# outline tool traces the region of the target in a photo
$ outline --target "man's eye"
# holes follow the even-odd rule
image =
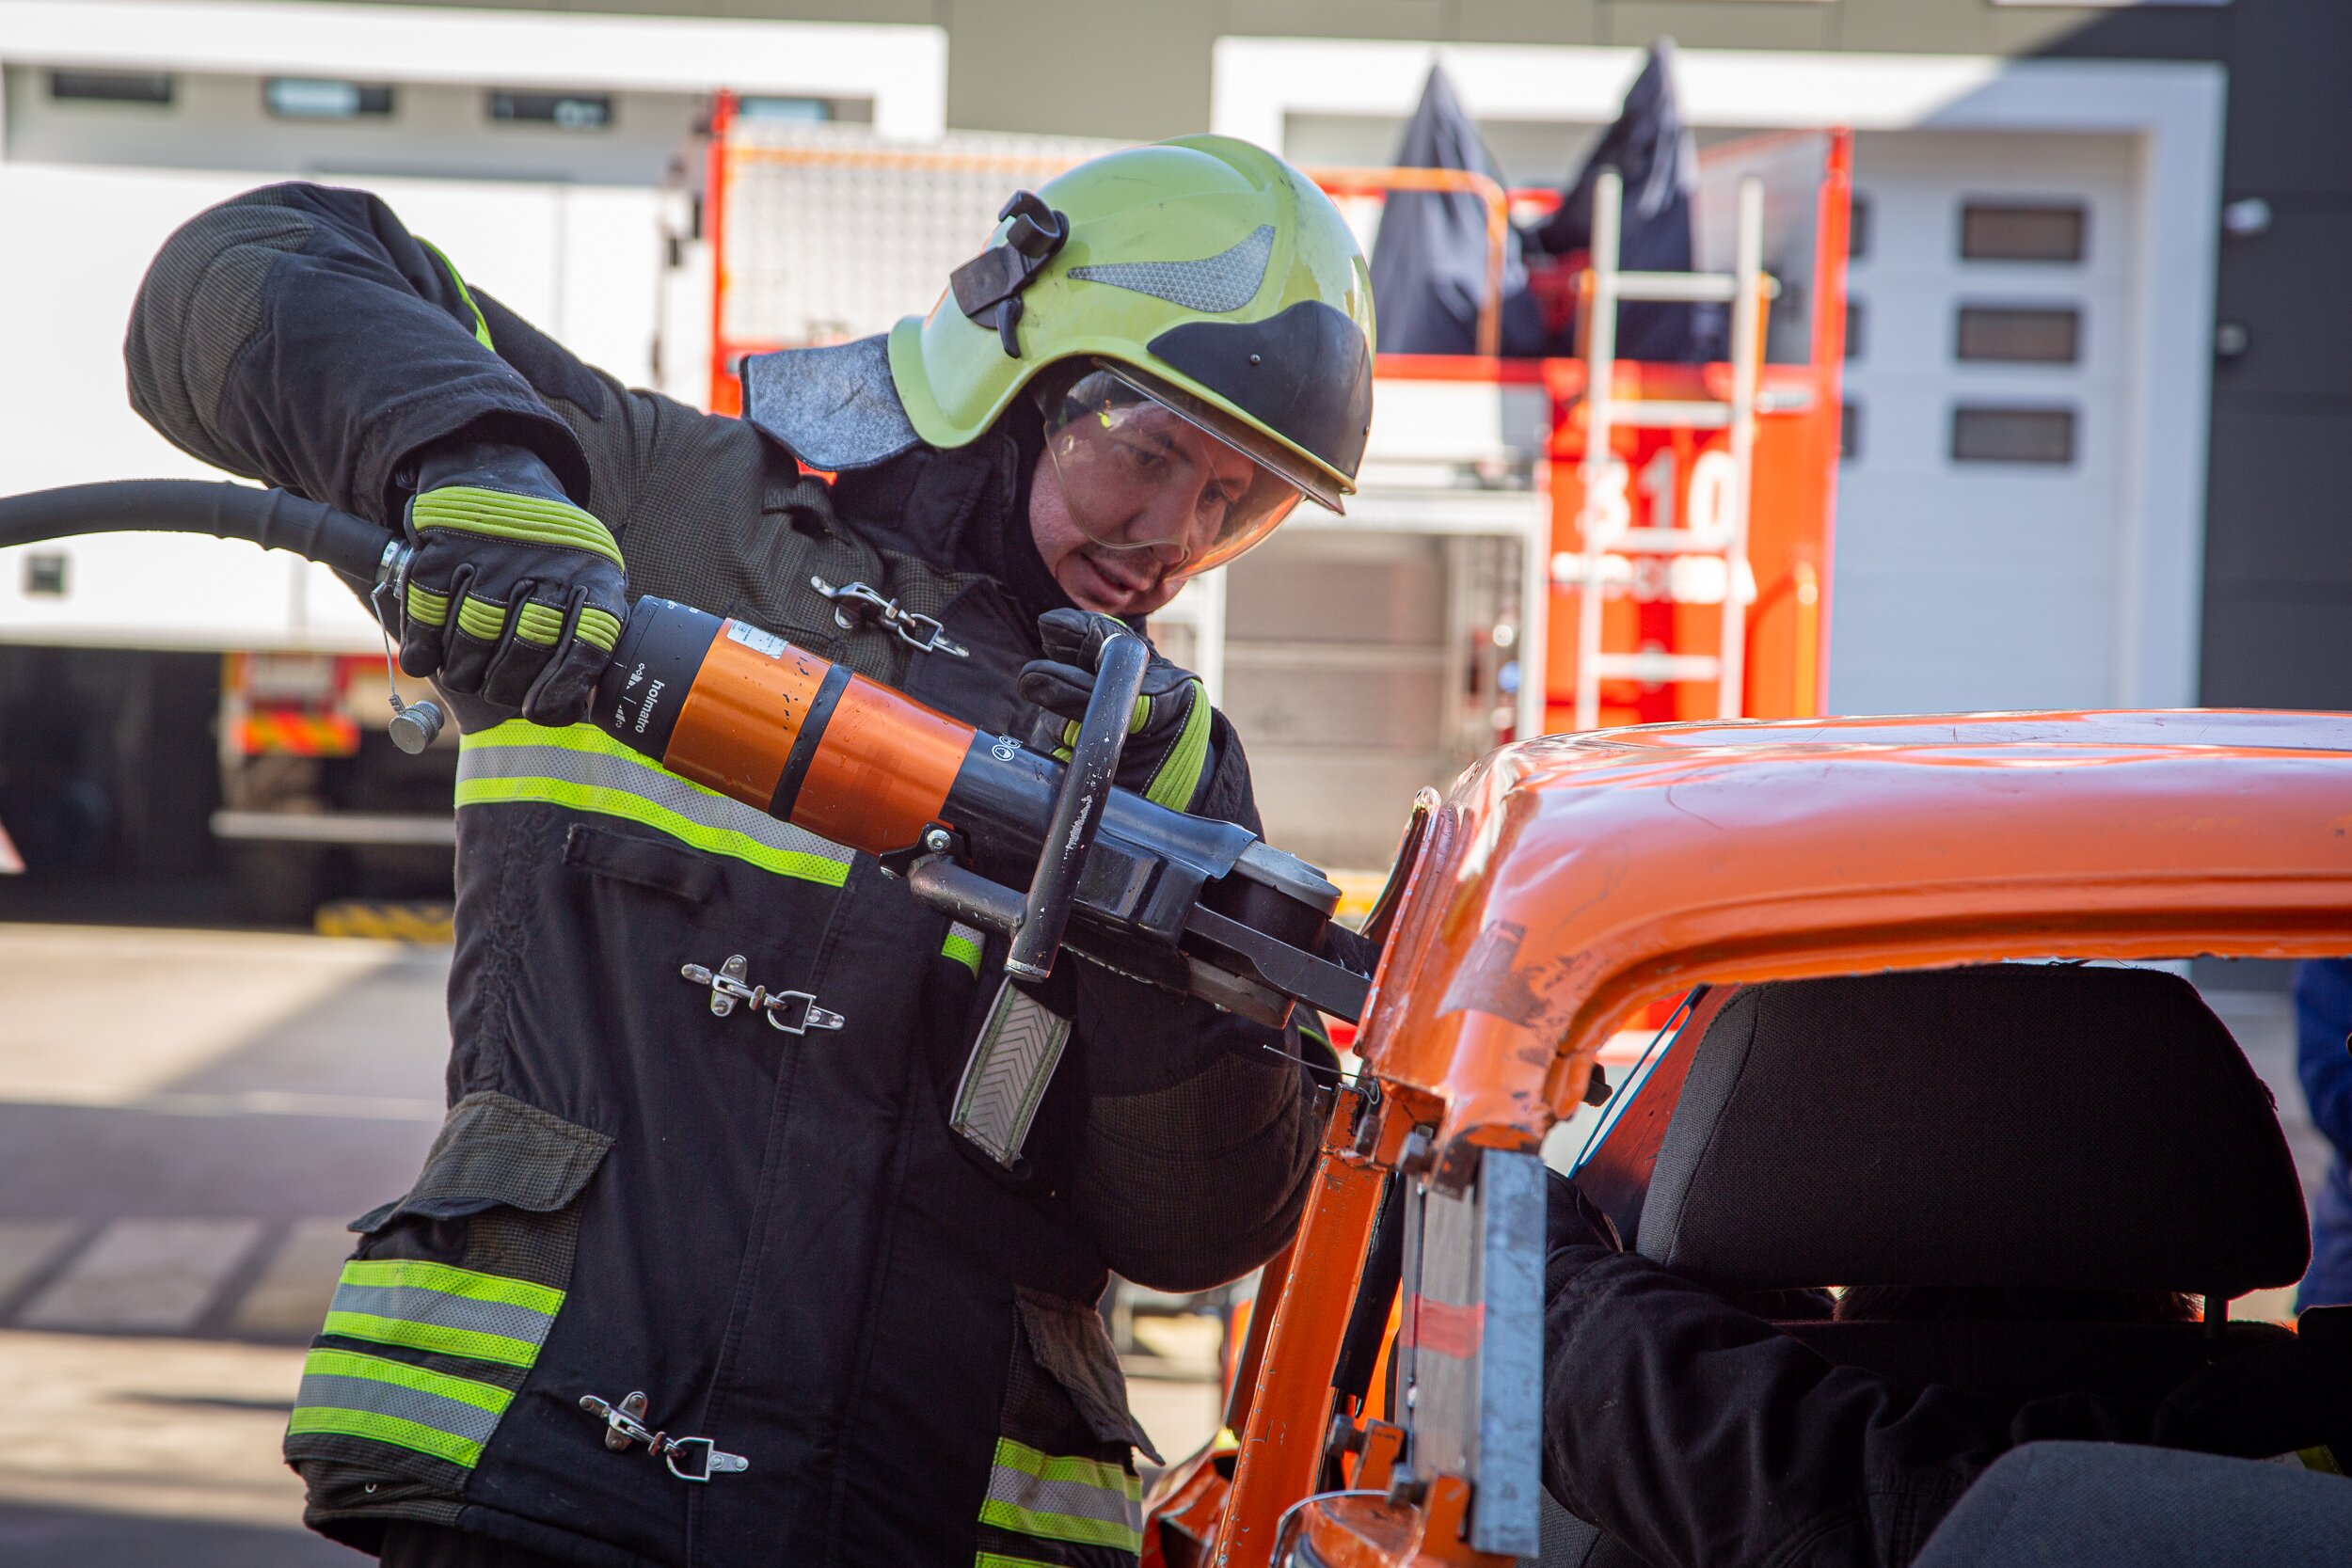
[[[1121,442],[1118,449],[1128,462],[1140,473],[1155,478],[1165,472],[1168,463],[1164,455],[1133,443]]]

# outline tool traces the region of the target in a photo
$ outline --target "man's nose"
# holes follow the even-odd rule
[[[1161,568],[1164,573],[1175,570],[1190,559],[1192,552],[1188,542],[1181,540],[1163,540],[1146,546],[1146,552]]]
[[[1189,555],[1194,533],[1199,526],[1198,509],[1202,486],[1169,483],[1161,486],[1128,527],[1128,537],[1147,544],[1156,558],[1167,548],[1173,546],[1181,559]]]

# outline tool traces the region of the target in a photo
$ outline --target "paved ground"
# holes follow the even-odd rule
[[[23,1329],[216,1337],[297,1344],[312,1332],[348,1241],[343,1224],[407,1185],[440,1119],[445,955],[437,950],[260,934],[0,927],[0,1325]]]
[[[302,1356],[349,1245],[344,1222],[405,1188],[440,1120],[444,952],[264,934],[58,927],[0,927],[0,1377],[15,1438],[0,1446],[0,1564],[292,1568],[362,1560],[298,1530],[299,1486],[276,1455]]]

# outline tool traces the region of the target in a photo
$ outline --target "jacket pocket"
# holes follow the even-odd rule
[[[389,1473],[444,1496],[461,1493],[509,1405],[527,1379],[564,1304],[576,1249],[580,1197],[613,1140],[502,1094],[482,1091],[453,1105],[411,1191],[352,1224],[362,1236],[358,1256],[345,1265],[320,1335],[310,1352],[288,1431],[286,1452],[311,1481],[315,1507],[324,1481]]]
[[[1018,1291],[1015,1335],[998,1439],[980,1514],[980,1557],[1094,1568],[1131,1560],[1141,1544],[1140,1488],[1131,1454],[1136,1449],[1157,1463],[1160,1457],[1128,1411],[1122,1372],[1100,1317],[1089,1304],[1023,1288]]]
[[[709,857],[688,848],[585,823],[575,823],[567,830],[564,857],[566,863],[591,874],[666,893],[694,903],[706,902],[718,892],[721,881],[719,869]]]

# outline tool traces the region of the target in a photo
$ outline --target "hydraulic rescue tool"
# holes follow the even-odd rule
[[[1006,968],[1018,978],[1043,979],[1061,945],[1121,973],[1279,1026],[1296,1000],[1348,1022],[1359,1018],[1369,990],[1367,945],[1331,920],[1340,893],[1317,869],[1233,824],[1184,815],[1112,786],[1149,650],[1139,637],[1114,636],[1102,646],[1093,694],[1067,765],[1006,736],[987,735],[749,624],[649,595],[636,601],[598,686],[591,721],[679,776],[849,847],[875,854],[924,904],[1009,938]],[[375,523],[284,492],[220,483],[154,480],[83,484],[0,499],[0,547],[102,531],[198,531],[294,551],[402,604],[410,546]],[[441,721],[432,704],[396,713],[395,739],[420,750]]]

